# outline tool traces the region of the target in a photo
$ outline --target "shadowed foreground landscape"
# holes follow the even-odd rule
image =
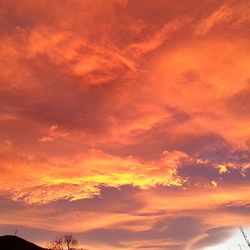
[[[66,234],[63,236],[59,236],[57,237],[48,244],[46,246],[48,247],[44,248],[43,248],[35,244],[15,235],[6,235],[0,236],[0,250],[65,250],[88,250],[85,248],[78,248],[79,244],[77,240],[71,235],[70,234]]]
[[[0,249],[3,250],[45,250],[45,248],[40,247],[34,244],[19,237],[10,235],[3,235],[5,236],[0,236]]]

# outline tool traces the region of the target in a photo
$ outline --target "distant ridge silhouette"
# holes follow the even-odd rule
[[[19,237],[11,235],[3,235],[5,236],[0,236],[0,250],[45,250],[47,249],[38,246],[34,244]]]

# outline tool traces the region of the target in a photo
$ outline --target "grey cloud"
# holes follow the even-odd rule
[[[250,111],[249,113],[250,107],[250,80],[248,80],[248,86],[244,89],[236,93],[230,97],[228,98],[226,103],[229,110],[236,116],[242,118],[249,119],[250,115]]]
[[[133,231],[128,229],[122,228],[100,228],[84,232],[80,235],[85,240],[92,242],[96,242],[108,245],[124,246],[130,242],[134,242],[138,241],[147,240],[152,242],[160,240],[176,240],[182,242],[183,246],[185,246],[186,242],[199,235],[202,231],[204,226],[202,222],[197,219],[190,217],[180,217],[176,218],[162,218],[157,221],[151,228],[147,230],[137,231]]]
[[[137,199],[136,195],[139,191],[139,189],[128,185],[127,186],[123,186],[119,188],[107,187],[100,187],[100,196],[94,197],[93,198],[74,201],[62,200],[57,201],[44,205],[44,209],[49,208],[56,213],[61,212],[66,210],[69,211],[80,211],[84,213],[89,211],[99,213],[117,213],[121,214],[125,213],[126,214],[135,213],[140,210],[144,208],[146,204],[142,201]]]
[[[192,249],[196,250],[200,250],[205,248],[206,247],[215,245],[220,243],[224,241],[230,237],[232,233],[232,228],[228,227],[218,227],[216,228],[211,228],[206,231],[206,236],[202,239],[195,243],[192,247]]]
[[[250,204],[246,202],[244,203],[240,201],[238,202],[228,203],[223,205],[219,208],[217,209],[220,211],[234,214],[238,214],[239,215],[248,217],[250,214]]]

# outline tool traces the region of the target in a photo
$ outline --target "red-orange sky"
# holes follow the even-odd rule
[[[86,247],[92,250],[105,249],[202,250],[224,242],[232,236],[232,229],[250,225],[250,45],[250,1],[245,0],[0,0],[0,234],[12,234],[17,227],[19,235],[44,246],[57,235],[70,231]]]

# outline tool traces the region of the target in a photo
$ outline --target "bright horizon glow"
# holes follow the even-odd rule
[[[234,250],[238,249],[240,250],[242,248],[242,250],[246,249],[250,249],[249,248],[240,231],[237,228],[233,230],[233,234],[229,239],[222,243],[212,247],[208,247],[204,249],[207,250],[218,250],[216,249],[225,250]],[[250,228],[244,228],[244,230],[246,234],[249,235],[249,234]],[[248,236],[248,240],[249,238],[249,236]],[[241,248],[240,247],[241,245]]]

